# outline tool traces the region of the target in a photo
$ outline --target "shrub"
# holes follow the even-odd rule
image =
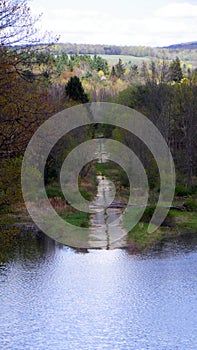
[[[191,198],[187,200],[183,205],[186,209],[186,210],[191,212],[196,211],[197,211],[197,205],[196,201]]]
[[[155,205],[151,205],[146,208],[140,220],[140,221],[145,223],[149,223],[152,218],[153,215],[155,211],[156,207]],[[175,225],[175,223],[173,215],[169,212],[168,212],[167,216],[164,220],[161,226],[167,226],[171,227]]]
[[[177,184],[175,190],[175,195],[178,196],[185,196],[192,195],[197,193],[197,184],[194,184],[190,187],[186,188],[182,185],[181,184]]]
[[[152,206],[148,206],[145,210],[140,220],[141,221],[146,223],[150,221],[152,217],[156,207],[155,205],[150,205]]]
[[[188,194],[188,189],[186,189],[183,185],[177,184],[179,185],[176,185],[175,191],[175,195],[178,196],[187,196]]]

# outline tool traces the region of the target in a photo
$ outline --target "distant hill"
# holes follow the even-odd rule
[[[182,50],[189,49],[189,50],[193,49],[197,49],[197,41],[192,42],[184,43],[176,44],[172,45],[163,47],[163,48],[168,49],[178,49]]]

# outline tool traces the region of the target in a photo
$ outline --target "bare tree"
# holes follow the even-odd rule
[[[36,22],[39,20],[41,15],[36,16],[38,17],[33,17],[31,13],[30,7],[28,5],[26,0],[5,0],[0,2],[0,41],[1,45],[9,46],[14,45],[21,44],[23,45],[31,43],[37,43],[38,41],[37,34],[37,30],[35,26]]]

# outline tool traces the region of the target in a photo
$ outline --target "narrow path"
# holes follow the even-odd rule
[[[95,208],[96,213],[91,215],[90,221],[91,225],[91,239],[94,238],[102,243],[103,248],[107,249],[120,248],[126,246],[126,234],[121,225],[121,215],[123,210],[121,208],[109,207],[112,202],[114,198],[115,193],[115,189],[114,185],[110,180],[103,176],[97,176],[98,183],[97,194],[93,203],[92,208]],[[100,162],[106,162],[106,154],[104,145],[101,140],[99,151],[98,149],[99,159]]]

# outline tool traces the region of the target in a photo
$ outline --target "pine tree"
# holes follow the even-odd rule
[[[174,60],[173,60],[170,66],[170,77],[171,81],[179,82],[183,79],[183,75],[180,62],[180,60],[178,57]]]
[[[71,77],[67,84],[66,83],[65,89],[67,96],[71,99],[75,101],[77,101],[83,103],[87,103],[89,100],[87,95],[84,91],[83,87],[80,80],[77,76],[73,76],[75,77]]]
[[[117,63],[115,67],[116,69],[116,74],[118,78],[119,78],[123,76],[125,72],[125,68],[124,64],[123,64],[121,59],[119,59],[118,65]]]
[[[110,72],[110,77],[116,77],[117,76],[116,73],[115,68],[116,67],[112,66],[111,73]]]

